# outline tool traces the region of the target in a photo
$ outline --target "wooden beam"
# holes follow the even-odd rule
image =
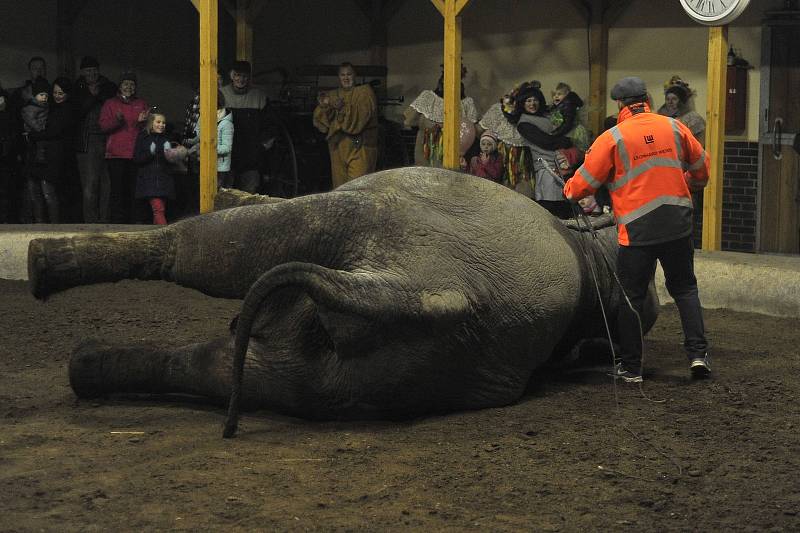
[[[457,0],[445,0],[444,27],[444,114],[443,137],[443,168],[459,169],[460,152],[459,148],[460,140],[460,103],[462,26],[460,17],[457,10]]]
[[[200,8],[198,2],[200,1],[198,0],[190,0],[192,4],[199,13]]]
[[[456,16],[459,16],[464,9],[468,6],[471,0],[456,0],[455,2],[455,6],[454,10]]]
[[[707,110],[705,135],[706,143],[706,152],[710,159],[710,179],[704,193],[702,237],[702,250],[721,250],[722,220],[724,140],[726,96],[726,55],[728,47],[728,26],[709,27],[708,48]]]
[[[218,16],[218,0],[197,0],[199,6],[200,20],[199,29],[200,41],[200,213],[206,213],[212,211],[217,188],[217,120],[216,116],[217,104]]]
[[[253,32],[252,23],[249,15],[251,6],[248,0],[236,0],[236,10],[235,14],[236,24],[236,54],[237,60],[252,62],[253,54]]]
[[[444,18],[445,14],[445,0],[431,0],[431,1],[434,6]]]
[[[63,75],[70,78],[75,78],[75,68],[74,53],[72,41],[73,25],[78,16],[86,4],[86,0],[57,0],[56,11],[57,24],[56,31],[57,48],[58,52],[56,69],[57,67],[58,77]]]
[[[605,0],[591,0],[589,8],[589,59],[590,81],[590,98],[588,112],[589,128],[596,137],[602,130],[607,111],[606,107],[607,99],[608,40],[608,26],[604,21],[603,15],[605,7]]]

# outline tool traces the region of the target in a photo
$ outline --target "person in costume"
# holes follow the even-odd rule
[[[313,113],[313,125],[326,136],[331,162],[332,187],[335,188],[349,181],[374,171],[376,166],[378,149],[378,119],[377,100],[370,84],[355,85],[355,69],[350,62],[340,64],[339,75],[340,87],[334,91],[322,92],[318,95],[318,104]]]

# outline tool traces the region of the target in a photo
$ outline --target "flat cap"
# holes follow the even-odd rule
[[[638,77],[625,77],[618,81],[611,90],[611,98],[614,100],[620,100],[628,98],[643,96],[647,94],[647,89],[643,80]]]

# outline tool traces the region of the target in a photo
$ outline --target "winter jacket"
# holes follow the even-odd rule
[[[576,125],[577,114],[579,108],[583,107],[584,104],[581,98],[575,93],[571,91],[556,105],[552,106],[550,113],[550,119],[554,126],[551,135],[556,136],[567,135]]]
[[[132,159],[134,155],[134,149],[137,137],[144,123],[138,122],[138,115],[149,108],[144,100],[134,96],[126,102],[119,94],[105,101],[102,106],[98,123],[102,132],[108,135],[106,146],[106,159]],[[118,113],[122,115],[121,120],[116,117]]]
[[[68,167],[74,153],[74,140],[76,109],[73,103],[68,100],[60,104],[49,105],[46,128],[42,131],[29,133],[29,139],[44,150],[45,162],[44,167],[40,173],[43,179],[55,183],[59,183]]]
[[[690,190],[699,190],[706,186],[709,175],[709,161],[703,148],[687,127],[677,120],[652,113],[646,104],[635,104],[620,111],[617,125],[599,136],[586,154],[584,163],[567,183],[564,192],[567,198],[576,200],[595,193],[601,185],[606,184],[611,196],[617,223],[619,244],[626,246],[648,245],[671,241],[691,234],[693,206]]]
[[[76,101],[78,105],[79,121],[77,135],[76,149],[84,153],[87,149],[89,135],[104,135],[98,123],[103,103],[116,95],[118,86],[101,75],[97,82],[98,91],[96,95],[92,94],[87,85],[85,80],[81,77],[76,80],[74,92]]]
[[[267,103],[267,97],[263,90],[257,87],[251,87],[245,94],[238,94],[231,85],[226,85],[220,89],[224,96],[227,108],[231,111],[236,134],[234,138],[232,157],[233,161],[233,169],[238,173],[258,169],[260,160],[261,146],[261,138],[265,123],[264,110]]]
[[[473,156],[470,161],[469,168],[469,173],[476,176],[481,177],[500,183],[503,179],[504,171],[503,161],[499,154],[495,151],[484,163],[479,155]]]
[[[46,126],[49,109],[48,104],[41,104],[32,99],[31,99],[21,108],[21,116],[23,124],[23,131],[27,133],[43,131]]]
[[[169,165],[164,154],[164,149],[170,147],[169,139],[165,134],[151,133],[141,131],[136,140],[133,160],[138,165],[135,194],[135,198],[165,197],[174,198],[175,194],[174,178],[170,172]]]
[[[234,126],[232,113],[226,111],[225,115],[217,121],[217,172],[227,172],[231,170],[232,153],[234,138]],[[193,152],[196,148],[196,146],[199,142],[200,130],[200,124],[198,119],[194,132],[194,137],[188,140],[186,144],[194,147]]]

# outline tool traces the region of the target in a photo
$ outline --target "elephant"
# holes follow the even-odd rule
[[[624,299],[613,272],[617,247],[614,225],[580,232],[578,219],[567,225],[526,197],[485,179],[445,169],[408,167],[369,174],[329,192],[282,200],[235,199],[228,204],[242,204],[140,232],[88,234],[66,238],[31,240],[28,253],[29,287],[39,299],[74,286],[132,278],[166,280],[219,297],[245,300],[228,337],[176,348],[140,344],[118,345],[100,340],[85,340],[74,350],[69,363],[69,382],[77,397],[90,398],[115,393],[194,394],[230,406],[224,436],[235,435],[239,409],[263,408],[306,419],[392,419],[508,405],[520,400],[537,368],[563,361],[581,340],[607,336],[603,314],[613,320]],[[652,285],[641,323],[644,333],[654,324],[659,304]]]

